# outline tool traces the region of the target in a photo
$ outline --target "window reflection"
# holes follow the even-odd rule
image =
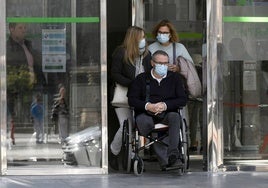
[[[17,23],[10,22],[11,28],[7,35],[14,33],[18,35],[7,42],[7,64],[8,134],[9,144],[7,154],[9,168],[20,166],[43,165],[58,165],[64,168],[68,163],[64,162],[63,153],[67,155],[72,153],[75,166],[71,167],[88,166],[101,167],[101,121],[100,66],[100,34],[98,21],[90,23],[76,23],[50,23],[48,18],[63,17],[71,17],[71,1],[62,0],[58,1],[47,0],[45,4],[42,0],[31,1],[11,0],[7,2],[7,17],[21,20]],[[77,1],[78,17],[99,17],[99,1]],[[44,18],[44,23],[23,23],[25,17],[35,17]],[[73,142],[76,137],[80,138],[79,142]],[[80,145],[74,150],[74,145]]]

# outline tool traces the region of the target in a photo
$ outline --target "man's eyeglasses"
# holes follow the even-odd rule
[[[168,64],[170,62],[158,62],[152,59],[154,63],[155,62],[157,64]]]

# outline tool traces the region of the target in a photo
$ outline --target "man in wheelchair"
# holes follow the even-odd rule
[[[145,136],[151,133],[154,129],[155,124],[162,123],[168,126],[167,146],[154,143],[154,149],[158,159],[161,169],[164,170],[169,167],[173,167],[180,164],[181,160],[179,159],[180,155],[178,148],[180,134],[181,118],[180,114],[178,113],[178,109],[186,105],[188,98],[184,85],[179,74],[175,72],[168,71],[169,58],[166,52],[159,50],[153,54],[151,62],[153,67],[151,72],[138,75],[129,88],[128,93],[128,101],[130,106],[134,108],[136,125],[140,135]]]

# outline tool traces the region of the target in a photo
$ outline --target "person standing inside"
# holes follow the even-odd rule
[[[31,106],[31,114],[33,118],[33,122],[34,128],[36,135],[36,142],[37,144],[41,144],[44,143],[44,132],[43,115],[43,106],[41,96],[41,94],[37,94],[35,97],[35,99]]]
[[[60,98],[58,104],[58,120],[59,132],[60,142],[63,143],[68,136],[69,135],[68,132],[68,109],[67,104],[65,100],[65,98]]]
[[[150,61],[151,59],[151,55],[147,48],[145,37],[145,33],[143,29],[139,27],[135,26],[130,26],[127,31],[123,43],[119,46],[115,50],[112,57],[111,74],[113,81],[123,86],[128,87],[138,74],[147,71],[151,69]],[[132,119],[132,111],[128,108],[116,107],[115,111],[119,121],[120,126],[115,135],[110,145],[109,159],[109,163],[111,167],[115,170],[119,170],[118,159],[118,154],[120,153],[122,144],[122,134],[123,124],[124,120]]]
[[[52,116],[54,121],[57,121],[57,123],[59,131],[59,143],[63,143],[65,140],[69,135],[69,130],[68,132],[69,124],[69,111],[68,106],[66,100],[66,93],[65,88],[63,84],[59,84],[58,89],[59,87],[59,92],[57,96],[58,96],[55,100],[53,105],[52,112]]]
[[[192,57],[191,57],[189,53],[185,47],[182,43],[179,43],[179,39],[177,33],[173,24],[168,20],[161,20],[158,24],[157,23],[153,29],[152,34],[152,35],[156,40],[154,43],[150,44],[148,48],[149,50],[152,54],[156,51],[158,50],[162,50],[166,52],[167,53],[169,57],[169,61],[168,70],[171,71],[175,72],[179,72],[180,70],[176,63],[174,63],[174,59],[177,59],[177,57],[181,56],[185,58],[187,60],[193,63]],[[174,47],[175,49],[175,58],[174,55]]]
[[[134,107],[136,124],[141,135],[146,136],[151,133],[156,123],[162,123],[168,125],[168,136],[166,141],[168,146],[161,144],[154,143],[154,150],[159,160],[160,168],[165,171],[167,167],[174,167],[181,164],[178,147],[180,134],[179,131],[181,124],[181,118],[178,112],[178,109],[186,105],[188,98],[180,76],[176,73],[167,70],[169,61],[168,54],[162,50],[158,50],[153,54],[151,62],[153,67],[151,72],[139,74],[129,88],[127,96],[130,107]]]
[[[9,26],[10,35],[7,41],[6,49],[7,65],[7,100],[8,108],[10,112],[10,120],[15,123],[12,123],[13,127],[16,122],[14,119],[20,109],[16,107],[20,97],[30,96],[28,97],[32,99],[33,93],[41,92],[43,87],[46,83],[44,75],[42,72],[41,59],[41,55],[35,50],[32,47],[31,41],[25,39],[26,31],[26,24],[22,23],[10,23]],[[15,144],[15,140],[13,140],[13,144]],[[26,101],[30,104],[32,102]],[[15,134],[12,131],[11,134]]]

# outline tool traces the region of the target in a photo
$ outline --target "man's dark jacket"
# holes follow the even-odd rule
[[[146,112],[145,107],[146,102],[147,104],[146,97],[146,80],[148,80],[149,78],[150,92],[149,102],[154,103],[161,102],[165,102],[167,106],[167,112],[176,112],[180,108],[186,105],[188,98],[182,81],[180,77],[177,73],[171,72],[169,71],[166,77],[162,79],[160,83],[152,77],[150,72],[148,73],[143,73],[137,76],[130,86],[128,92],[128,101],[130,106],[134,108],[136,115]]]

